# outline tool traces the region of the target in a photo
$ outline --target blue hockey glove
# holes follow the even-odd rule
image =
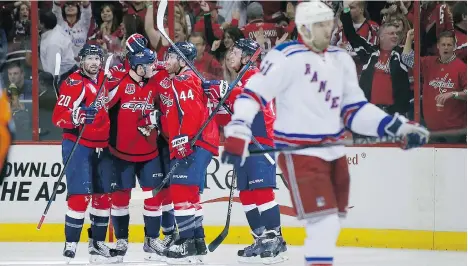
[[[209,96],[209,99],[213,100],[216,102],[223,98],[226,93],[228,92],[229,86],[228,82],[224,80],[212,80],[210,81],[205,81],[202,83],[202,87],[207,95]]]
[[[400,115],[397,112],[390,121],[385,127],[385,133],[392,137],[402,137],[401,148],[406,150],[423,146],[423,145],[428,143],[430,134],[428,130],[424,127],[415,122],[411,121]]]
[[[92,124],[98,112],[98,109],[93,106],[89,106],[91,107],[79,107],[75,109],[72,113],[72,120],[75,125],[78,126],[82,124]]]
[[[154,128],[158,128],[159,126],[160,118],[162,114],[159,110],[155,110],[144,116],[139,120],[137,122],[137,127],[141,134],[145,136],[149,136]]]
[[[178,159],[183,159],[187,157],[194,152],[190,146],[190,142],[188,136],[184,135],[179,135],[174,138],[171,143],[172,144],[172,148],[176,150],[176,155],[174,156]]]
[[[226,139],[223,152],[221,155],[221,159],[222,163],[231,164],[235,166],[243,166],[246,159],[249,155],[248,147],[252,137],[252,132],[249,124],[244,121],[240,120],[234,120],[225,125],[224,132]]]

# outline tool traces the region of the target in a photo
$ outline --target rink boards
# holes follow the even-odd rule
[[[351,177],[350,209],[338,242],[342,246],[453,250],[466,250],[467,200],[466,161],[466,149],[436,148],[423,148],[405,152],[397,148],[369,148],[357,147],[348,149],[348,162],[350,167]],[[7,167],[7,178],[0,190],[0,241],[25,242],[64,241],[63,230],[65,207],[66,183],[59,184],[59,192],[40,231],[34,229],[45,207],[62,168],[60,146],[21,145],[14,146]],[[225,223],[232,170],[229,166],[221,165],[218,158],[213,158],[208,170],[205,192],[202,197],[204,209],[207,240],[211,241],[222,229]],[[276,195],[282,214],[283,232],[288,244],[302,245],[305,234],[300,221],[295,220],[289,195],[279,168],[277,172],[278,189]],[[235,198],[231,221],[230,233],[224,244],[250,244],[252,240],[239,200]],[[140,190],[132,193],[130,242],[143,242],[143,220],[141,214],[143,200],[146,196]],[[81,240],[86,241],[84,233]]]

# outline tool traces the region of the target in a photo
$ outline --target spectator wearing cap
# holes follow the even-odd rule
[[[280,38],[286,33],[292,32],[293,28],[287,28],[279,26],[274,23],[264,22],[264,13],[262,4],[255,2],[251,2],[247,7],[247,17],[248,23],[241,29],[246,39],[247,38],[257,40],[257,39],[262,30],[263,32],[263,38],[261,43],[259,43],[262,48],[262,54],[264,55],[268,52],[276,45],[276,41]],[[231,21],[233,26],[236,24],[236,21]]]
[[[73,49],[74,57],[77,58],[79,52],[86,42],[88,37],[88,33],[91,24],[92,14],[91,6],[89,1],[84,1],[80,2],[76,1],[70,1],[64,2],[62,7],[59,1],[54,1],[52,11],[57,18],[58,24],[71,36],[71,40],[73,45]]]
[[[439,56],[426,56],[421,58],[421,73],[423,78],[422,103],[424,120],[427,126],[431,130],[466,129],[467,87],[467,67],[465,63],[455,56],[455,36],[453,32],[449,31],[440,34],[437,45]],[[411,48],[414,33],[412,29],[408,34],[402,57],[404,63],[411,67],[414,65],[414,52]]]
[[[345,0],[343,12],[340,17],[343,27],[344,34],[356,53],[363,66],[360,78],[359,83],[368,101],[378,106],[391,114],[396,113],[404,114],[409,111],[409,101],[412,97],[408,75],[408,69],[400,60],[403,49],[398,46],[399,40],[397,33],[397,25],[391,24],[384,24],[379,28],[378,37],[378,45],[374,45],[370,43],[357,34],[353,25],[353,21],[350,12],[350,2]]]
[[[197,50],[197,56],[194,62],[195,67],[202,73],[204,77],[211,80],[222,79],[222,68],[220,64],[215,57],[206,51],[206,41],[203,33],[197,32],[193,32],[190,37],[188,41],[194,44]]]
[[[41,35],[40,50],[40,58],[43,71],[44,71],[54,75],[56,53],[60,54],[61,58],[60,70],[59,74],[62,76],[67,76],[76,69],[76,61],[74,60],[74,56],[71,52],[74,46],[71,41],[71,37],[64,30],[61,26],[57,24],[57,17],[50,11],[41,10],[39,18],[40,18],[40,31]]]
[[[467,61],[467,1],[459,1],[454,5],[453,10],[453,15],[454,25],[456,40],[456,54],[466,65]]]

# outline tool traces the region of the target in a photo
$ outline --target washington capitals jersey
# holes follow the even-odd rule
[[[195,135],[209,116],[208,102],[208,98],[205,94],[201,85],[201,81],[190,69],[172,78],[171,86],[174,97],[173,103],[166,112],[170,144],[174,138],[180,135],[187,135],[190,141]],[[219,131],[216,123],[213,119],[203,131],[201,136],[194,144],[209,151],[215,155],[218,155],[219,141]],[[175,151],[171,151],[171,158],[175,155]]]
[[[151,160],[158,156],[158,151],[156,142],[158,135],[157,128],[152,129],[150,136],[147,137],[141,134],[137,126],[137,122],[143,117],[156,109],[155,105],[159,81],[154,77],[139,83],[132,79],[128,73],[121,72],[117,76],[120,80],[119,85],[109,92],[109,107],[110,129],[109,148],[112,154],[121,159],[132,162],[139,162]]]
[[[267,54],[261,65],[260,72],[251,77],[245,86],[244,92],[238,97],[234,105],[234,109],[241,108],[242,112],[234,112],[233,119],[241,119],[249,122],[253,120],[260,107],[264,107],[275,98],[276,108],[276,119],[274,125],[275,144],[279,147],[284,146],[320,143],[336,141],[344,137],[346,127],[357,133],[372,136],[384,136],[383,120],[388,118],[387,114],[373,105],[368,103],[358,83],[354,62],[344,49],[330,47],[322,53],[315,53],[302,43],[297,41],[282,43]],[[344,145],[335,147],[305,149],[293,153],[319,157],[325,160],[334,160],[345,155]]]
[[[73,119],[73,113],[77,111],[79,107],[90,107],[97,97],[95,107],[99,110],[92,124],[87,124],[79,143],[86,147],[97,148],[106,148],[109,136],[109,122],[107,101],[108,97],[108,89],[115,80],[108,80],[98,95],[98,92],[104,79],[104,72],[100,71],[95,81],[90,79],[79,70],[77,70],[68,77],[60,86],[60,94],[55,106],[53,113],[52,120],[55,125],[63,129],[63,138],[73,141],[76,141],[83,125]]]

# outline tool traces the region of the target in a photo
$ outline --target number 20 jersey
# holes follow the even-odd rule
[[[119,71],[115,76],[120,79],[119,85],[109,92],[109,107],[110,129],[109,148],[112,154],[121,159],[131,162],[142,162],[152,160],[158,156],[157,141],[158,133],[156,128],[152,129],[150,136],[147,137],[141,134],[137,126],[137,122],[144,116],[155,110],[155,103],[158,96],[157,93],[160,75],[157,74],[153,77],[143,82],[136,82],[126,73]]]

